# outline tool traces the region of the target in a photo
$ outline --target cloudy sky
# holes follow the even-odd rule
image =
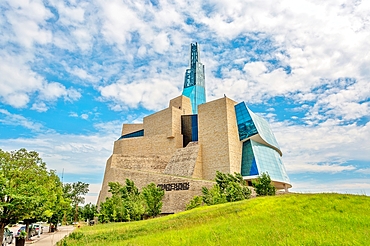
[[[283,152],[283,160],[293,186],[292,192],[341,192],[359,194],[370,194],[370,15],[370,1],[360,0],[299,0],[260,1],[238,0],[191,1],[181,0],[107,0],[2,0],[0,4],[0,148],[9,152],[23,147],[39,152],[50,169],[55,169],[65,182],[83,181],[91,184],[87,200],[95,203],[103,177],[106,161],[111,154],[114,141],[119,138],[122,123],[141,122],[143,117],[168,106],[168,101],[182,93],[184,71],[188,65],[189,44],[198,41],[201,49],[201,61],[206,67],[207,102],[226,95],[237,102],[244,101],[252,110],[269,120]]]

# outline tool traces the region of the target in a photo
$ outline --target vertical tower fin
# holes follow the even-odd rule
[[[198,105],[202,104],[206,102],[205,89],[205,82],[204,65],[200,61],[200,57],[199,46],[196,42],[195,44],[191,43],[190,46],[190,55],[189,64],[190,68],[187,69],[185,73],[183,95],[189,97],[192,105],[192,113],[197,115],[198,111]]]

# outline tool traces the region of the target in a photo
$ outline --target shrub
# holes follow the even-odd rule
[[[190,210],[201,206],[202,204],[203,199],[202,196],[195,196],[195,198],[194,196],[192,200],[190,200],[190,201],[186,206],[186,210]]]
[[[257,179],[252,181],[252,184],[255,189],[257,196],[270,196],[275,195],[276,191],[275,187],[272,185],[270,175],[269,177],[268,173],[262,173]]]
[[[240,173],[234,173],[234,175],[230,174],[225,174],[218,171],[216,173],[216,180],[215,178],[216,183],[211,189],[205,188],[207,187],[202,187],[202,196],[198,197],[195,197],[187,204],[186,209],[189,210],[193,208],[201,206],[201,198],[204,203],[208,205],[212,205],[243,200],[245,199],[249,199],[251,194],[251,190],[247,187],[245,181]]]

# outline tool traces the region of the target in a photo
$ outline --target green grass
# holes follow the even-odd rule
[[[201,208],[155,219],[135,222],[102,224],[91,227],[87,226],[77,229],[62,245],[79,245],[83,246],[92,245],[224,245],[232,246],[237,245],[370,245],[370,197],[366,196],[339,194],[290,194],[273,197],[261,197],[249,200]]]

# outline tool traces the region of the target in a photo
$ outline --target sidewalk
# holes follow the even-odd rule
[[[32,241],[28,241],[27,240],[26,245],[33,246],[52,246],[56,245],[57,242],[61,240],[72,232],[75,228],[74,226],[59,226],[57,232],[50,233],[46,232],[45,232],[38,238],[37,236],[33,237],[32,236]]]

